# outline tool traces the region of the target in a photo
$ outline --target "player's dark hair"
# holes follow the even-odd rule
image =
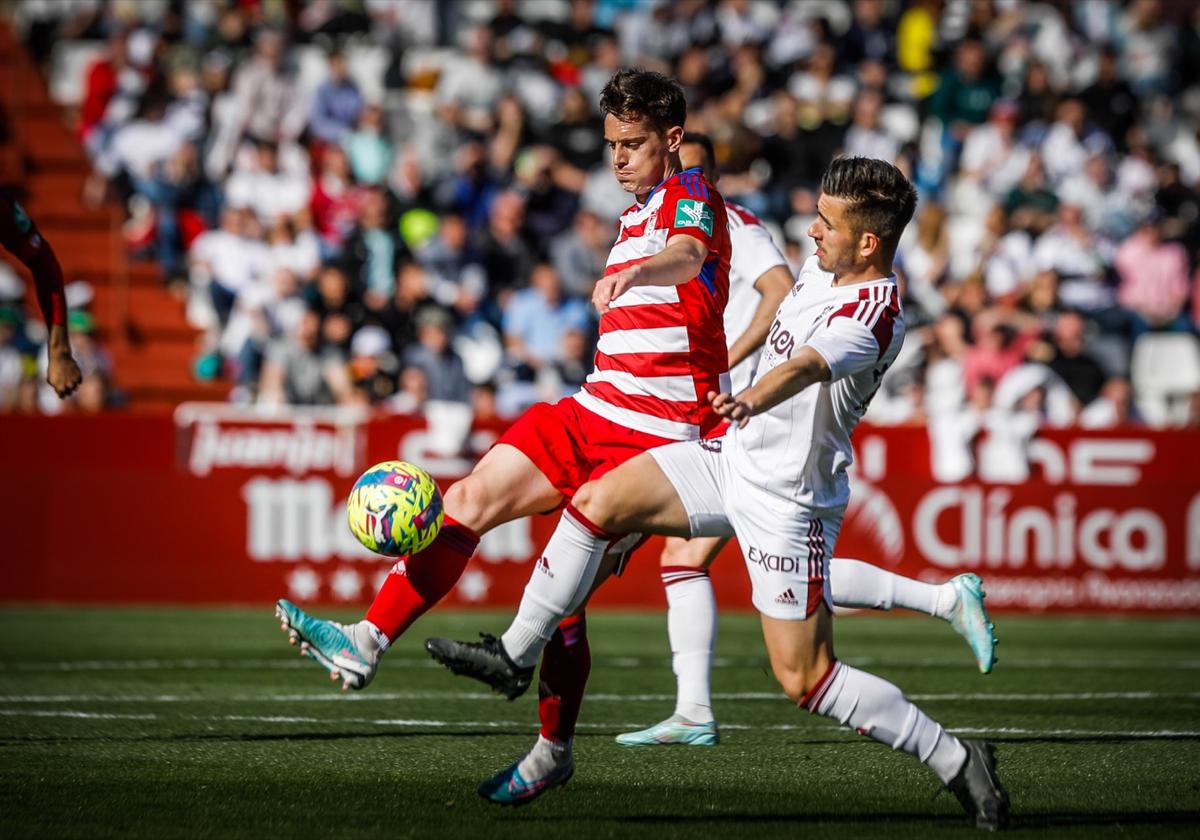
[[[822,177],[821,190],[824,194],[848,201],[847,218],[857,233],[870,232],[878,236],[886,252],[894,252],[902,232],[913,216],[917,201],[917,194],[914,187],[897,167],[884,160],[860,157],[844,157],[833,160]]]
[[[704,151],[707,157],[707,162],[711,168],[716,169],[716,157],[714,144],[710,136],[704,133],[698,132],[685,132],[682,139],[682,144],[692,144],[699,145]]]
[[[639,68],[633,68],[618,71],[603,88],[600,99],[601,114],[611,114],[623,122],[646,120],[658,133],[664,133],[673,126],[683,126],[686,120],[687,109],[684,94],[677,82],[660,73]]]

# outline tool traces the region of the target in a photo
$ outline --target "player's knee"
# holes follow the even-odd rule
[[[815,686],[822,676],[818,669],[806,667],[805,665],[786,665],[777,663],[774,667],[774,674],[789,699],[798,705]]]
[[[618,494],[602,480],[585,483],[576,493],[572,500],[572,506],[590,522],[602,530],[613,532],[619,530],[620,525],[617,507]]]
[[[705,568],[704,557],[693,549],[696,544],[680,538],[668,538],[665,542],[659,565],[664,567],[668,566],[694,568]]]
[[[475,530],[479,530],[487,514],[486,508],[487,500],[479,481],[473,475],[469,475],[450,486],[443,495],[444,511],[455,520]]]

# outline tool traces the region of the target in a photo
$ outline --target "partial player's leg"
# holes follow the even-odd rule
[[[343,688],[363,689],[373,678],[386,647],[453,588],[477,547],[480,535],[504,522],[553,509],[561,502],[562,494],[527,454],[513,446],[500,442],[482,458],[470,475],[450,486],[444,496],[445,523],[430,547],[395,564],[362,621],[348,626],[310,616],[288,601],[280,600],[275,611],[291,641],[328,671],[332,680],[342,679]]]
[[[650,746],[680,744],[698,746],[716,745],[719,740],[718,728],[712,713],[711,672],[717,629],[716,603],[708,568],[728,541],[729,537],[701,537],[689,540],[668,537],[660,561],[660,570],[668,602],[667,622],[673,669],[677,682],[677,700],[673,715],[648,729],[618,735],[616,741],[623,746]]]
[[[932,584],[902,576],[862,561],[835,557],[831,562],[831,582],[834,605],[841,607],[889,610],[897,606],[946,620],[970,645],[980,671],[986,675],[995,665],[995,648],[997,641],[984,603],[985,595],[981,578],[973,573],[961,574],[942,584]]]
[[[688,515],[669,480],[651,455],[642,453],[596,481],[584,484],[564,511],[555,532],[536,563],[512,624],[500,639],[475,644],[437,638],[427,640],[426,646],[432,655],[457,673],[482,680],[512,700],[528,686],[533,668],[562,619],[580,610],[597,580],[608,546],[625,533],[669,531],[676,534],[688,532]]]
[[[431,653],[455,672],[473,676],[501,690],[519,674],[527,686],[538,655],[545,649],[540,688],[542,731],[531,751],[479,787],[480,794],[494,803],[525,804],[568,779],[574,769],[571,744],[585,680],[586,648],[572,648],[571,644],[586,645],[582,624],[575,640],[568,638],[569,624],[560,624],[563,615],[584,602],[599,581],[609,574],[613,559],[604,553],[609,543],[623,531],[687,533],[696,521],[692,504],[686,508],[674,486],[654,458],[679,446],[691,451],[693,444],[678,444],[654,450],[655,457],[640,455],[595,482],[584,485],[564,514],[526,590],[516,619],[501,640],[485,639],[484,644],[435,639],[426,641]],[[719,511],[719,493],[710,493],[710,508]],[[547,632],[554,632],[547,646]]]

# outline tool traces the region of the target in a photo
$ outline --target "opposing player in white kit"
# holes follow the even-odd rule
[[[562,520],[542,555],[553,575],[534,573],[502,650],[487,649],[491,660],[473,654],[462,670],[496,687],[508,685],[516,668],[513,660],[545,645],[544,635],[519,628],[552,627],[587,601],[607,546],[622,534],[644,532],[680,536],[736,536],[745,557],[773,671],[791,701],[920,759],[947,785],[979,827],[995,829],[1007,823],[1008,797],[998,778],[992,744],[957,739],[915,706],[893,684],[837,661],[834,653],[829,564],[849,496],[850,436],[904,341],[904,322],[892,268],[896,245],[915,208],[916,192],[896,167],[883,161],[851,157],[834,161],[823,176],[817,219],[809,230],[818,247],[775,316],[754,384],[736,395],[710,393],[713,408],[733,424],[724,438],[673,443],[637,456],[575,493],[572,521]]]
[[[659,563],[668,605],[668,636],[677,686],[675,710],[670,717],[645,729],[618,735],[615,740],[623,746],[716,745],[720,739],[711,700],[711,669],[717,633],[717,613],[715,597],[708,570],[730,537],[667,538]],[[724,315],[725,334],[729,344],[730,393],[739,393],[751,384],[759,354],[778,307],[794,283],[789,266],[769,231],[751,211],[727,199],[731,252],[728,301]],[[994,663],[995,640],[985,607],[981,578],[973,573],[962,574],[941,585],[912,580],[858,560],[835,557],[830,562],[832,596],[837,607],[884,609],[902,607],[944,619],[969,642],[981,673],[990,673]],[[709,183],[717,186],[719,177],[711,139],[705,134],[686,132],[679,152],[683,167],[701,169]]]

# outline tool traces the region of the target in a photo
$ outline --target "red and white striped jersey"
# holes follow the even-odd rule
[[[813,347],[829,364],[832,376],[829,382],[811,386],[791,398],[750,419],[745,428],[731,428],[724,447],[739,474],[771,492],[813,511],[844,507],[849,498],[847,469],[852,462],[851,435],[879,386],[882,376],[898,354],[906,332],[895,277],[842,286],[832,286],[833,275],[820,269],[814,255],[804,265],[794,286],[779,308],[764,346],[756,376],[760,378],[773,368],[789,360],[801,346]]]
[[[730,345],[740,337],[750,325],[762,297],[754,285],[764,273],[777,266],[787,266],[786,259],[777,246],[770,232],[756,215],[747,209],[731,201],[726,201],[732,251],[731,258],[729,299],[724,315],[724,327],[727,341]],[[758,357],[758,353],[753,353],[730,371],[731,392],[736,394],[750,384]]]
[[[730,239],[724,199],[705,181],[699,169],[687,169],[666,180],[653,190],[644,204],[631,206],[620,218],[620,231],[605,268],[606,277],[661,252],[671,237],[682,234],[695,237],[706,245],[709,254],[698,276],[678,286],[639,286],[613,299],[610,310],[601,316],[594,370],[575,397],[587,409],[629,428],[672,440],[689,440],[714,435],[724,423],[712,410],[706,398],[707,391],[720,391],[721,378],[727,371],[727,347],[722,323],[729,292]]]

